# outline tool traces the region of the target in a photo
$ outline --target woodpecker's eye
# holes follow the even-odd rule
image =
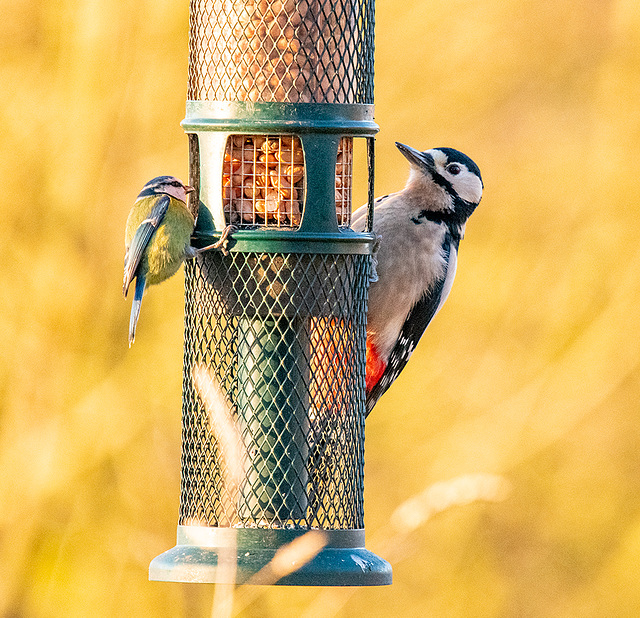
[[[446,169],[450,174],[455,175],[459,174],[461,172],[461,168],[458,164],[454,163],[450,163],[446,168]]]

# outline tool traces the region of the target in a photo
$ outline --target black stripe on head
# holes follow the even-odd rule
[[[142,190],[138,195],[138,199],[139,198],[157,195],[163,191],[158,190],[164,186],[173,182],[177,180],[172,176],[166,175],[156,177],[149,181],[145,184]]]
[[[173,176],[166,175],[164,176],[159,176],[154,178],[146,183],[144,188],[152,186],[159,186],[163,185],[168,184],[176,180]]]
[[[474,211],[477,206],[476,203],[469,202],[461,198],[455,190],[452,183],[435,171],[432,175],[434,183],[440,186],[452,196],[453,200],[453,209],[456,214],[458,224],[464,223]],[[447,165],[454,162],[465,166],[469,172],[477,176],[481,182],[483,189],[484,186],[479,168],[473,160],[463,153],[455,149],[446,147],[432,149],[442,152],[447,158]]]
[[[442,147],[434,149],[444,153],[447,157],[447,163],[456,162],[465,165],[469,171],[475,174],[482,181],[481,173],[479,168],[473,160],[463,153],[453,148]]]
[[[438,173],[435,169],[431,172],[431,176],[434,183],[443,188],[448,195],[452,196],[457,196],[452,184],[445,178]]]

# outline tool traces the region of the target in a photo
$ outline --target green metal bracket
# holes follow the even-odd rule
[[[198,223],[195,237],[207,243],[213,242],[215,232],[224,229],[226,224],[223,207],[221,185],[224,151],[227,138],[230,134],[295,134],[300,136],[305,157],[305,201],[301,225],[296,231],[287,231],[281,239],[306,236],[310,241],[309,250],[323,252],[335,242],[343,232],[338,227],[335,214],[335,161],[339,142],[342,135],[372,137],[379,130],[373,119],[373,106],[360,104],[267,103],[187,101],[187,116],[181,124],[186,131],[197,135],[199,144],[200,176],[200,200],[210,212],[206,222]],[[253,238],[264,247],[265,236],[238,236],[237,240],[243,239],[242,249],[236,243],[235,250],[257,250],[257,246],[250,243]],[[354,232],[347,231],[348,246],[354,248]],[[361,236],[361,242],[371,243],[371,237]],[[304,251],[303,241],[297,241],[298,251]],[[259,232],[269,235],[273,232],[267,228]],[[349,252],[344,244],[341,252]],[[273,251],[283,251],[281,245]]]

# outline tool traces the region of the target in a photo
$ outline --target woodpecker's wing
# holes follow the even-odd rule
[[[368,212],[368,204],[364,204],[352,213],[351,223],[351,227],[354,231],[363,232],[366,228]],[[390,197],[393,197],[397,194],[395,193],[377,197],[374,202],[374,209],[378,207]],[[375,216],[374,221],[375,223]]]
[[[456,266],[457,248],[458,243],[447,232],[442,248],[443,256],[447,265],[442,275],[412,308],[405,321],[390,355],[384,371],[378,380],[367,393],[365,417],[370,413],[379,399],[396,379],[404,368],[427,327],[443,303],[450,290]]]
[[[131,282],[135,276],[143,253],[149,243],[151,238],[160,225],[167,212],[170,202],[170,197],[167,195],[162,195],[155,203],[149,215],[138,227],[127,250],[125,257],[123,288],[123,293],[126,298]]]

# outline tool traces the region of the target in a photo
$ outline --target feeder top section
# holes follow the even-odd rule
[[[188,99],[194,101],[237,101],[305,103],[373,104],[374,0],[191,0],[189,78]]]

